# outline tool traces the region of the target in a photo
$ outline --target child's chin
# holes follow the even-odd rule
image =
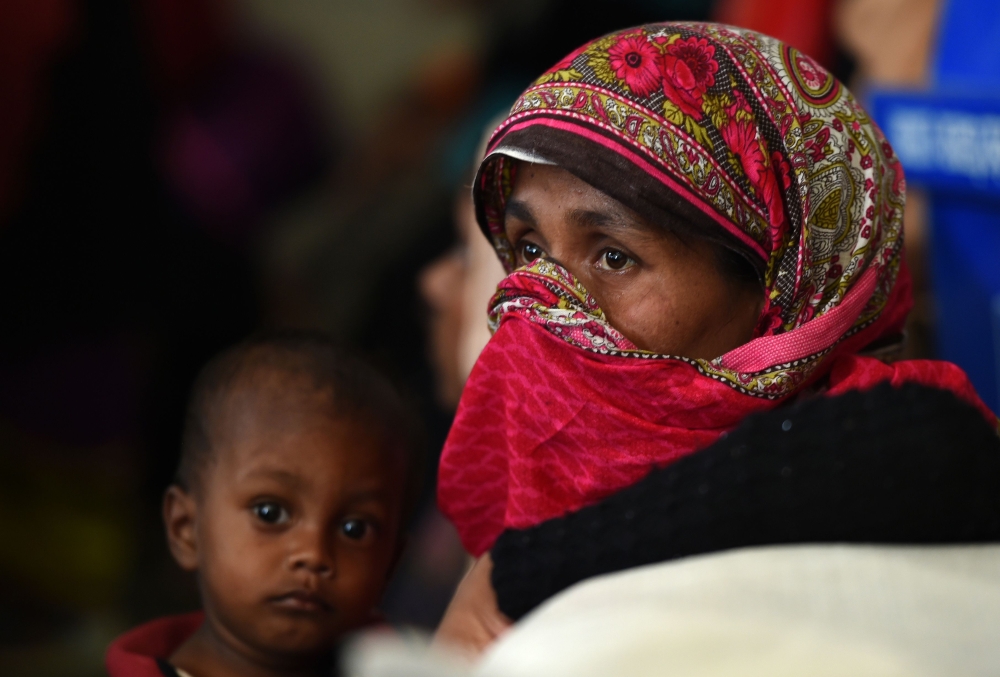
[[[341,629],[331,622],[319,623],[310,618],[284,618],[280,622],[267,624],[271,627],[264,629],[261,644],[274,653],[289,656],[316,657],[324,655],[333,649],[341,633]]]

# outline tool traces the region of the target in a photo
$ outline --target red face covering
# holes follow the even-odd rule
[[[514,257],[503,230],[504,203],[516,178],[511,158],[555,163],[654,222],[686,222],[695,233],[738,251],[762,271],[766,302],[753,340],[713,360],[656,355],[638,349],[608,323],[594,300],[565,269],[544,260],[510,273],[492,302],[491,323],[496,332],[470,376],[441,459],[438,500],[472,554],[485,552],[504,528],[530,526],[594,502],[636,481],[650,471],[706,446],[754,412],[770,409],[808,390],[832,395],[885,382],[914,381],[955,391],[996,422],[957,366],[929,361],[886,363],[856,353],[898,335],[910,305],[909,283],[902,257],[903,175],[889,145],[846,89],[805,55],[760,34],[715,25],[659,24],[624,31],[593,42],[563,60],[526,91],[494,135],[474,185],[478,219],[510,271]]]

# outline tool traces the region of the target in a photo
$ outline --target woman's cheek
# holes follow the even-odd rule
[[[631,320],[642,339],[645,349],[662,354],[683,354],[683,339],[684,331],[689,319],[678,307],[675,296],[676,290],[662,279],[647,279],[641,287],[640,292],[630,305]]]
[[[635,290],[613,292],[607,296],[607,300],[603,302],[597,299],[610,324],[640,349],[649,349],[655,341],[655,332],[651,331],[651,319],[648,314],[648,304],[641,294],[634,293]]]

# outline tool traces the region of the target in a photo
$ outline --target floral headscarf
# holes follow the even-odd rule
[[[831,393],[884,380],[918,380],[950,387],[979,402],[964,376],[955,366],[889,365],[854,353],[900,334],[911,301],[902,252],[903,171],[887,140],[846,88],[809,57],[776,40],[751,31],[713,24],[665,23],[629,29],[594,40],[563,59],[528,88],[493,135],[473,187],[478,220],[510,273],[492,302],[491,323],[497,331],[472,374],[442,458],[438,498],[472,552],[482,552],[505,526],[526,526],[586,504],[638,479],[651,468],[704,447],[751,412],[772,407],[823,376]],[[607,322],[594,299],[565,269],[543,260],[513,272],[513,249],[503,230],[504,205],[515,179],[516,161],[555,163],[655,223],[678,225],[741,253],[761,272],[765,297],[754,340],[712,360],[652,354],[637,348]]]

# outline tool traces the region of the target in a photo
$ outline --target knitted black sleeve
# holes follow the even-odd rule
[[[914,544],[990,542],[1000,540],[1000,438],[976,410],[947,392],[909,384],[896,390],[887,385],[834,398],[820,397],[746,419],[740,427],[711,446],[648,475],[645,479],[591,506],[531,528],[503,532],[491,551],[494,565],[492,579],[501,610],[514,620],[556,593],[585,578],[646,564],[737,547],[773,544],[840,542]]]

